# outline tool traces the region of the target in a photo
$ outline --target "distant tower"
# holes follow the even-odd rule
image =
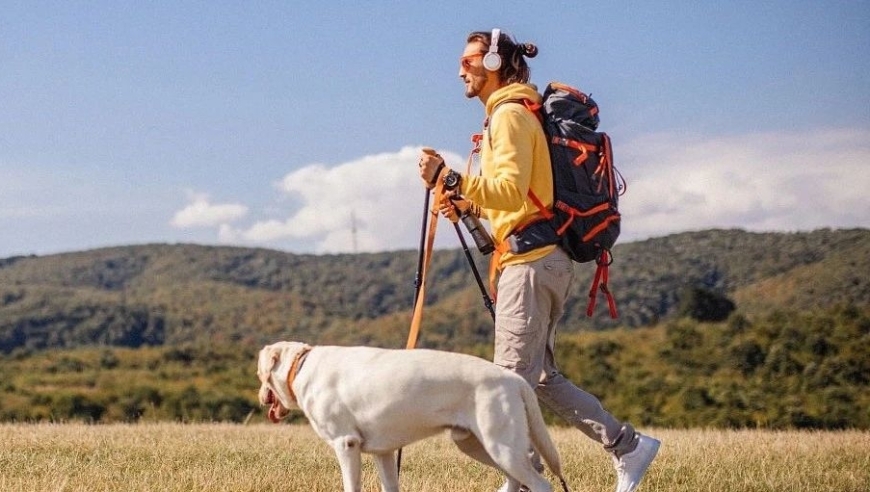
[[[357,252],[357,230],[355,213],[352,210],[351,215],[351,225],[352,243],[353,253],[356,254]]]

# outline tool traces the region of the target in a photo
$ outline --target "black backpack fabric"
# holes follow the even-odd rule
[[[511,252],[522,253],[547,244],[558,244],[574,261],[583,263],[595,260],[597,267],[590,289],[587,316],[593,315],[599,291],[606,298],[611,318],[617,319],[618,314],[614,298],[608,287],[609,267],[613,260],[610,251],[619,236],[621,219],[618,209],[619,196],[626,191],[625,181],[614,166],[610,138],[606,133],[597,131],[599,123],[598,106],[591,97],[572,87],[552,81],[545,89],[541,105],[537,105],[528,100],[520,101],[538,116],[548,141],[553,178],[554,206],[549,210],[530,189],[529,196],[546,219],[521,226],[508,237]]]
[[[614,165],[610,137],[605,133],[597,131],[599,122],[598,107],[592,98],[577,89],[558,83],[550,83],[544,93],[540,112],[545,133],[548,137],[554,183],[554,202],[555,226],[563,247],[576,262],[587,262],[597,259],[603,250],[610,250],[619,236],[621,216],[618,211],[618,199],[625,189],[625,184]]]
[[[625,182],[614,166],[610,138],[606,133],[596,131],[599,124],[598,106],[591,97],[570,86],[553,82],[544,90],[542,102],[539,106],[523,100],[525,105],[539,117],[548,141],[553,177],[554,205],[548,210],[530,189],[529,196],[547,219],[519,228],[509,239],[512,251],[520,253],[548,244],[559,244],[575,262],[602,261],[602,255],[608,256],[603,261],[610,261],[609,252],[619,236],[621,217],[618,210],[618,199],[625,189]]]

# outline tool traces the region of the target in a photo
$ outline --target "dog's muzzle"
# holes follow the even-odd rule
[[[271,389],[265,387],[265,392],[260,402],[264,405],[269,405],[268,416],[269,420],[274,423],[278,423],[289,414],[289,409],[284,408],[277,397]]]

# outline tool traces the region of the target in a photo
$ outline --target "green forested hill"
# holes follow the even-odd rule
[[[262,419],[256,401],[255,355],[261,345],[282,339],[302,340],[314,344],[358,344],[404,348],[410,321],[417,253],[413,251],[351,255],[298,255],[261,249],[180,245],[141,245],[46,256],[0,258],[0,421],[50,421],[231,420]],[[585,317],[586,297],[594,265],[576,265],[577,279],[556,347],[561,368],[572,380],[599,397],[614,414],[638,424],[678,427],[870,428],[870,230],[856,229],[783,234],[722,230],[691,232],[617,245],[610,283],[620,309],[620,320],[610,321],[602,298],[592,320]],[[462,250],[443,250],[434,254],[420,345],[491,357],[492,324]],[[481,272],[486,272],[486,259],[478,258]]]
[[[298,255],[271,250],[187,245],[141,245],[46,256],[17,257],[0,260],[0,353],[20,348],[68,347],[93,344],[138,347],[205,340],[250,341],[256,344],[282,336],[348,343],[366,342],[400,346],[410,319],[417,255],[415,251],[346,255]],[[592,320],[584,315],[594,265],[576,265],[577,279],[563,324],[563,331],[645,326],[679,315],[689,296],[698,292],[735,302],[737,311],[750,317],[778,309],[809,309],[843,305],[870,306],[870,230],[821,230],[805,233],[753,233],[737,230],[714,230],[679,234],[615,246],[610,288],[616,297],[621,318],[610,321],[602,298]],[[488,341],[490,321],[464,255],[459,249],[435,252],[430,276],[423,344],[443,347]],[[477,258],[481,274],[486,277],[487,259]]]

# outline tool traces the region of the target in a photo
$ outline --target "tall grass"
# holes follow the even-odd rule
[[[340,473],[332,451],[305,425],[256,425],[151,423],[132,425],[36,424],[0,424],[0,491],[219,491],[341,491]],[[749,492],[809,491],[866,492],[870,483],[870,433],[859,431],[823,432],[788,431],[654,430],[648,431],[663,440],[663,446],[640,491],[742,491]],[[400,481],[405,491],[493,491],[501,484],[502,476],[462,455],[444,435],[411,445],[404,450]],[[572,429],[554,428],[550,429],[560,451],[569,484],[575,491],[613,491],[615,479],[609,457],[595,444]],[[372,460],[364,459],[364,491],[380,490]]]

